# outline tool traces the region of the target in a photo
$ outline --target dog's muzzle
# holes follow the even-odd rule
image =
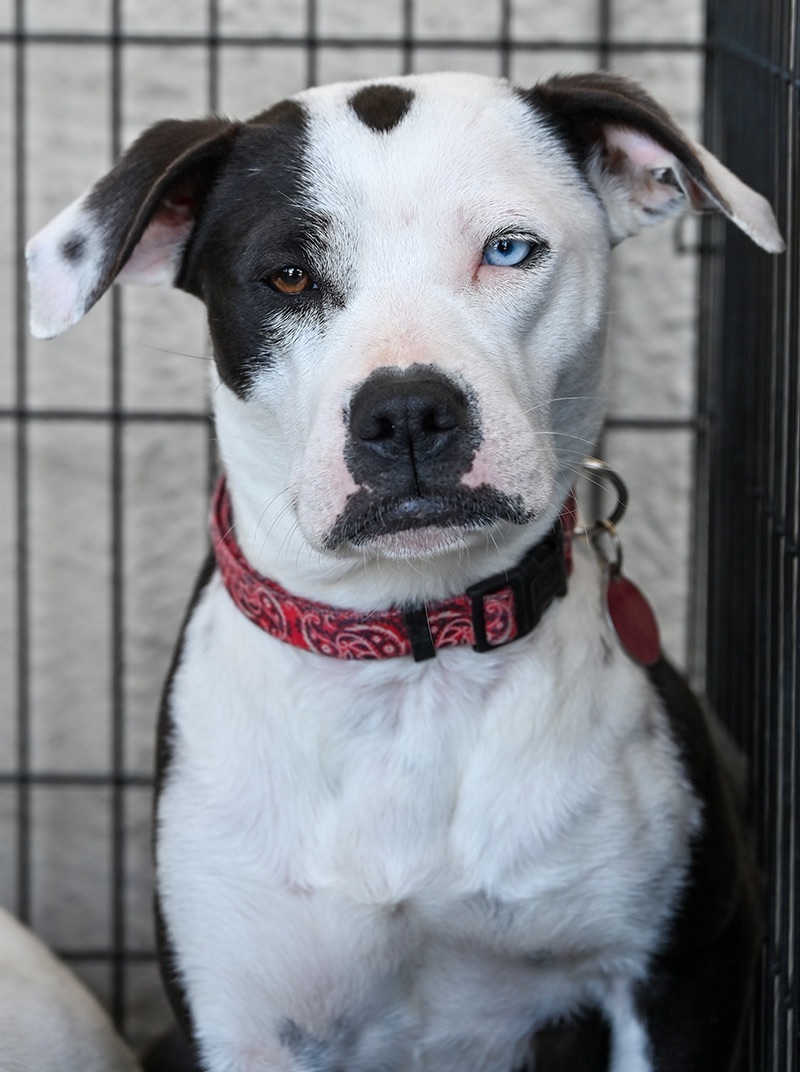
[[[476,405],[466,391],[432,366],[414,365],[404,370],[385,368],[374,371],[355,393],[345,417],[347,428],[345,462],[360,490],[351,495],[325,542],[331,551],[347,541],[358,546],[373,538],[423,528],[471,530],[503,520],[522,525],[533,519],[518,497],[510,497],[488,486],[469,488],[461,480],[469,472],[482,439]]]

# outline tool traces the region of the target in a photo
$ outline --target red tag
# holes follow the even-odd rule
[[[641,666],[651,666],[659,660],[661,652],[658,623],[650,604],[636,585],[612,568],[609,572],[606,593],[606,605],[608,619],[626,653]]]

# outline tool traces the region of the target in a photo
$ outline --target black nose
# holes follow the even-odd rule
[[[442,449],[466,422],[467,408],[465,398],[459,390],[439,377],[425,377],[408,378],[391,377],[380,381],[370,380],[356,396],[351,409],[351,428],[354,435],[368,449],[387,456],[412,452],[434,453]]]
[[[480,439],[472,406],[463,390],[437,370],[422,366],[413,366],[400,372],[389,369],[376,370],[357,391],[350,408],[347,459],[352,475],[360,483],[387,494],[423,493],[426,486],[440,486],[450,483],[469,469]]]

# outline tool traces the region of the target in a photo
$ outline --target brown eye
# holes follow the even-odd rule
[[[316,285],[308,272],[301,268],[294,266],[285,266],[270,276],[268,282],[275,290],[288,295],[296,295],[308,290],[313,289]]]

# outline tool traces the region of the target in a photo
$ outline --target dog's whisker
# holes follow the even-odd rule
[[[526,416],[541,410],[549,410],[555,403],[568,402],[589,402],[594,406],[604,409],[612,402],[609,398],[597,395],[573,395],[571,396],[556,396],[552,398],[541,399],[533,402],[521,412]]]
[[[590,450],[594,449],[595,444],[594,440],[579,436],[572,433],[557,431],[551,431],[551,435],[573,440],[582,443]]]
[[[296,542],[295,538],[300,531],[299,522],[296,515],[284,532],[279,545],[276,550],[276,560],[283,557],[285,564],[288,568],[292,547],[295,546],[295,568],[298,568],[300,556],[304,548],[304,542],[302,537]],[[282,507],[272,527],[273,531],[286,514],[292,510],[293,504],[290,499]]]
[[[299,522],[295,519],[284,531],[280,542],[274,551],[274,559],[276,563],[282,558],[287,569],[290,569],[289,557],[295,541],[295,535],[299,530]],[[291,501],[284,505],[274,521],[268,538],[270,537],[283,517],[291,508]],[[299,562],[299,556],[302,552],[303,545],[302,540],[297,543],[295,559],[295,567]]]
[[[300,557],[303,553],[304,545],[303,539],[296,539],[300,531],[299,524],[296,519],[286,530],[276,551],[276,560],[283,558],[284,563],[288,568],[293,548],[294,550],[294,561],[295,571],[299,568]]]
[[[266,503],[263,508],[256,521],[253,536],[254,540],[258,534],[258,531],[266,515],[276,501],[283,496],[290,496],[290,488],[284,488],[275,493]],[[286,506],[290,505],[289,501],[282,506],[278,516],[282,513]]]
[[[284,489],[274,495],[264,507],[255,524],[253,535],[253,542],[256,542],[259,532],[263,528],[263,536],[260,543],[260,552],[263,553],[265,547],[276,528],[292,505],[289,489]],[[268,512],[272,509],[276,501],[285,496],[286,500],[274,515],[269,525],[264,528],[264,521]]]
[[[572,395],[570,396],[555,396],[537,400],[531,403],[531,405],[522,411],[526,414],[537,410],[550,408],[554,403],[578,401],[589,401],[596,404],[599,400],[596,395]]]
[[[198,354],[175,350],[176,349],[159,347],[154,344],[145,342],[139,342],[138,347],[143,351],[150,351],[161,355],[182,357],[191,360],[204,362],[206,363],[213,362],[214,359],[212,354]]]
[[[576,482],[581,481],[600,492],[601,493],[609,493],[609,486],[603,482],[602,479],[587,474],[585,470],[573,469],[572,471],[576,478]]]
[[[602,490],[607,489],[607,485],[601,477],[590,471],[583,468],[579,464],[574,466],[566,466],[566,471],[572,474],[577,480],[597,489]]]

